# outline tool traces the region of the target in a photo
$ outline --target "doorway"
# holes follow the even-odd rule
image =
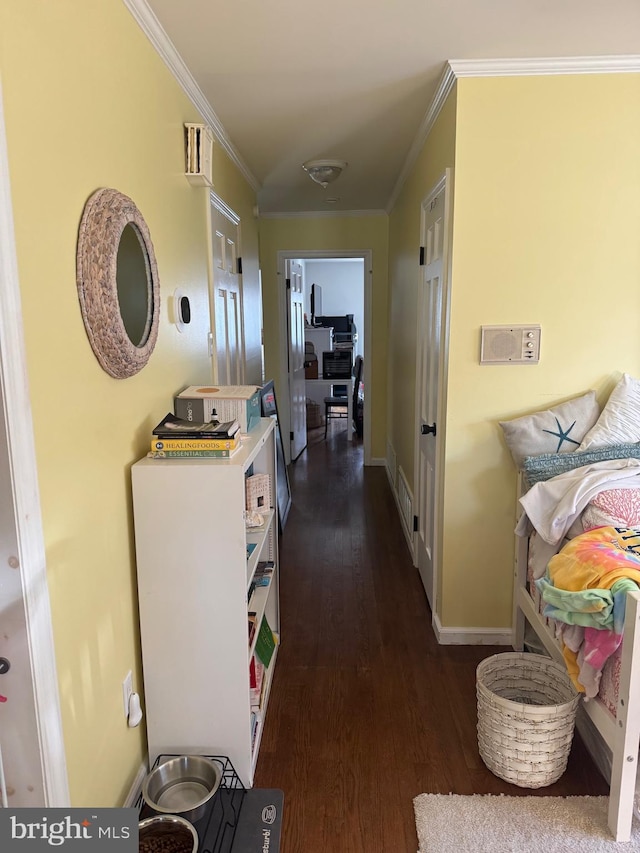
[[[311,287],[313,283],[320,284],[320,274],[324,276],[325,285],[321,285],[324,315],[340,314],[353,314],[357,332],[357,352],[363,356],[364,364],[363,380],[365,389],[363,415],[363,439],[364,465],[371,465],[371,425],[370,420],[371,394],[366,391],[371,388],[371,357],[372,251],[368,250],[296,250],[278,252],[279,309],[281,320],[281,328],[288,331],[280,338],[280,386],[284,391],[286,411],[283,415],[283,434],[291,433],[291,401],[292,383],[289,360],[289,331],[290,327],[288,290],[286,285],[288,261],[297,261],[302,265],[303,275],[304,310],[309,323],[311,319]],[[342,265],[360,269],[358,284],[359,292],[350,304],[348,295],[340,292],[339,281],[334,293],[333,283],[347,273],[339,269]],[[360,311],[350,311],[347,306],[357,302],[361,307]],[[293,459],[288,447],[287,463]],[[356,320],[357,315],[361,325]]]
[[[65,807],[70,805],[53,641],[28,382],[13,222],[2,98],[0,89],[0,276],[0,621],[3,625],[0,640],[0,780],[5,777],[0,803],[12,807]]]
[[[442,528],[445,390],[450,270],[452,173],[449,169],[423,202],[421,210],[421,242],[424,257],[420,267],[421,275],[418,291],[418,314],[416,360],[416,425],[414,481],[417,495],[415,545],[415,556],[419,572],[434,620],[438,607],[440,545]]]

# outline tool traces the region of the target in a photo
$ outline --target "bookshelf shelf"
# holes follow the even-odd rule
[[[259,724],[253,731],[249,665],[263,617],[280,640],[274,419],[262,419],[243,441],[242,449],[230,459],[189,458],[155,459],[145,457],[132,467],[132,477],[138,588],[149,759],[152,763],[159,754],[188,752],[228,755],[246,788],[252,786],[278,645],[267,668]],[[261,528],[245,527],[245,477],[258,472],[271,475],[270,509]],[[256,585],[248,595],[259,562],[274,563],[269,585]],[[248,612],[256,612],[257,629],[252,643],[248,643]],[[247,559],[247,544],[256,545]]]
[[[260,587],[255,589],[249,603],[248,610],[256,614],[256,624],[259,626],[265,613],[271,590],[271,584],[267,587]],[[249,659],[254,652],[257,639],[257,631],[249,646]]]
[[[274,538],[276,534],[276,527],[273,522],[275,517],[275,510],[271,509],[269,513],[265,513],[265,523],[263,527],[259,528],[246,528],[246,537],[247,545],[254,545],[256,546],[247,560],[247,585],[249,585],[254,574],[259,560],[269,560],[273,561],[274,543]],[[265,557],[265,544],[268,550]]]
[[[269,666],[266,670],[264,675],[265,683],[263,694],[262,702],[259,707],[252,707],[252,711],[257,711],[258,715],[257,728],[252,746],[252,772],[255,772],[255,767],[257,762],[262,734],[264,719],[269,700],[276,660],[278,652],[279,640],[279,636],[276,641],[276,647]]]

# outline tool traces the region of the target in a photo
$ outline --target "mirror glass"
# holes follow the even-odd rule
[[[117,253],[116,280],[120,312],[127,335],[136,348],[145,343],[149,330],[149,319],[152,315],[152,307],[150,303],[152,296],[148,274],[148,261],[142,238],[134,224],[129,223],[124,228],[121,235]]]

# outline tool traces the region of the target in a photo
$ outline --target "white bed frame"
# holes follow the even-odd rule
[[[638,624],[640,617],[640,591],[627,593],[617,714],[615,718],[602,703],[595,699],[581,703],[581,708],[612,753],[608,819],[608,825],[617,842],[630,841],[640,740],[640,628]],[[527,590],[528,538],[516,536],[514,585],[513,648],[520,651],[524,648],[525,624],[529,624],[551,657],[564,665],[561,647],[545,620],[538,612],[534,601]],[[518,482],[518,498],[522,493],[520,476]],[[518,501],[517,518],[521,515],[522,509]]]

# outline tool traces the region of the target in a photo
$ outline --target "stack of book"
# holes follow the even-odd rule
[[[265,673],[265,668],[261,661],[253,654],[250,664],[250,697],[252,710],[261,709],[263,702],[263,692],[266,682],[264,677]]]
[[[248,636],[249,648],[253,641],[257,627],[257,613],[253,611],[249,611],[248,616]]]
[[[274,563],[271,561],[260,561],[257,565],[253,578],[249,586],[247,598],[249,602],[256,587],[268,587],[272,579],[274,568]]]
[[[169,413],[162,420],[153,430],[151,442],[151,456],[164,458],[199,457],[222,458],[231,458],[241,446],[240,425],[237,420],[221,423],[217,421],[198,423],[186,420]]]

